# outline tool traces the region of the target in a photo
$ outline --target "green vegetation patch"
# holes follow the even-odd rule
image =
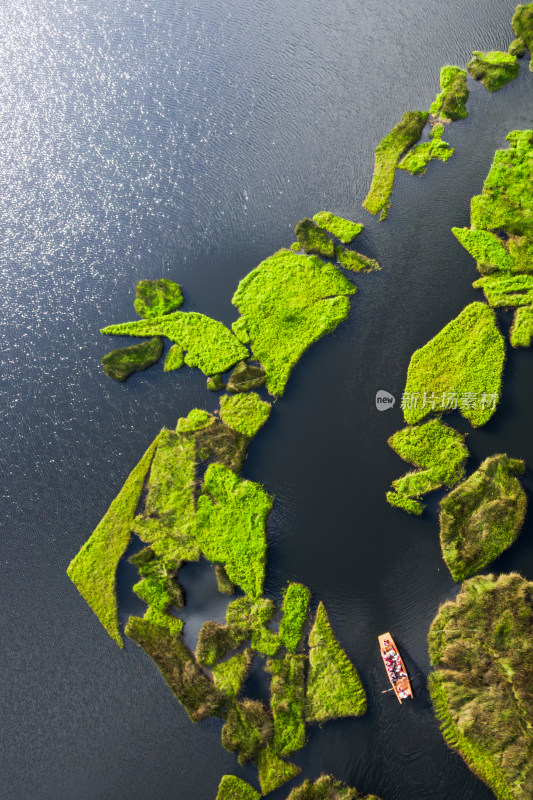
[[[233,650],[243,641],[245,637],[241,635],[239,631],[227,625],[221,625],[213,621],[206,621],[202,626],[199,632],[196,649],[196,658],[200,664],[210,667],[221,661],[221,659]]]
[[[305,218],[297,223],[294,231],[297,237],[302,250],[307,254],[314,254],[329,258],[333,258],[335,253],[335,248],[332,239],[327,235],[326,231],[316,225],[311,219]]]
[[[203,409],[192,409],[186,417],[179,418],[176,427],[176,433],[188,433],[198,431],[216,423],[216,417]]]
[[[531,675],[533,671],[533,585],[517,574],[478,576],[465,582],[455,601],[445,603],[440,609],[430,629],[428,640],[430,661],[438,670],[430,674],[428,684],[436,714],[441,724],[441,731],[449,746],[458,751],[471,770],[489,786],[499,800],[529,800],[533,795],[533,694],[531,690]]]
[[[455,408],[475,427],[484,425],[494,414],[500,396],[502,371],[505,357],[504,341],[497,328],[494,312],[483,303],[476,302],[469,305],[422,348],[416,350],[411,359],[402,403],[405,421],[409,424],[415,424],[433,412],[441,412]]]
[[[222,744],[229,752],[238,751],[238,761],[242,765],[257,757],[260,751],[273,739],[273,723],[271,715],[266,707],[258,701],[247,699],[235,701],[228,712],[227,719],[222,731]]]
[[[333,215],[331,212],[321,211],[313,216],[313,221],[320,227],[326,230],[345,244],[349,244],[360,234],[364,227],[364,224],[355,223],[345,218]]]
[[[264,384],[266,379],[266,373],[264,369],[261,365],[255,365],[248,362],[240,362],[234,369],[230,376],[227,386],[228,392],[247,392],[258,388]]]
[[[525,43],[531,54],[533,51],[533,3],[527,4],[519,4],[516,9],[512,19],[512,27],[515,34],[518,37]],[[533,71],[532,61],[529,69]]]
[[[533,302],[533,275],[515,275],[511,276],[501,275],[493,276],[489,276],[479,279],[473,284],[474,288],[481,288],[490,306],[495,307],[515,307],[529,305]]]
[[[513,265],[513,260],[502,240],[493,233],[485,230],[475,230],[468,228],[452,227],[452,232],[465,249],[476,259],[478,271],[485,276],[496,272],[510,272]]]
[[[509,54],[518,58],[521,58],[525,55],[526,47],[524,40],[519,37],[512,41],[508,49]]]
[[[231,469],[221,464],[216,463],[208,465],[202,490],[197,502],[196,533],[198,542],[207,559],[223,565],[230,580],[254,599],[262,594],[265,571],[266,549],[266,519],[271,509],[273,500],[258,483],[240,479]]]
[[[125,629],[126,634],[142,647],[155,662],[172,692],[182,704],[191,720],[195,722],[217,713],[226,698],[215,686],[213,682],[200,668],[172,624],[163,624],[163,614],[156,620],[130,616]],[[167,618],[171,621],[178,622],[171,617]]]
[[[229,604],[226,611],[226,618],[227,624],[232,630],[235,637],[241,637],[241,640],[251,639],[252,648],[263,655],[272,656],[276,655],[280,645],[280,641],[277,635],[270,630],[267,626],[275,611],[275,605],[270,599],[262,597],[255,600],[249,597],[241,597]]]
[[[185,353],[180,345],[174,344],[170,348],[164,363],[164,371],[167,372],[179,369],[185,364]]]
[[[306,705],[306,719],[310,722],[323,722],[327,720],[342,717],[363,715],[366,710],[366,696],[357,671],[336,639],[328,618],[324,605],[320,602],[313,626],[309,636],[309,670],[307,682]]]
[[[427,493],[444,485],[451,487],[463,478],[465,465],[468,458],[468,451],[464,443],[465,436],[445,425],[438,418],[418,426],[405,428],[392,435],[388,440],[389,446],[403,459],[419,469],[414,472],[410,472],[393,482],[392,486],[397,493],[405,497],[418,498]]]
[[[233,699],[237,697],[248,674],[253,658],[253,653],[250,647],[243,651],[212,667],[212,674],[215,685],[218,689],[229,697]]]
[[[222,323],[198,313],[178,311],[158,317],[109,326],[100,330],[103,334],[138,337],[157,336],[164,336],[179,345],[186,351],[185,364],[191,367],[197,367],[207,376],[226,371],[235,364],[248,356],[248,351]]]
[[[226,595],[231,595],[235,594],[235,585],[230,581],[224,568],[222,565],[217,564],[215,567],[215,572],[217,583],[217,587],[219,592]]]
[[[482,193],[471,198],[471,224],[473,228],[495,231],[505,231],[509,236],[520,237],[528,237],[530,243],[533,231],[533,130],[511,131],[506,138],[510,145],[508,149],[496,150],[492,164],[484,184]],[[511,241],[508,246],[511,252]]]
[[[300,786],[293,789],[286,800],[380,800],[376,795],[364,795],[360,793],[353,787],[349,787],[341,781],[335,779],[333,776],[323,774],[314,782],[307,780]]]
[[[423,504],[411,498],[393,491],[388,491],[386,494],[386,500],[389,505],[396,507],[416,516],[420,516],[424,509]]]
[[[394,180],[396,167],[402,156],[408,148],[418,141],[428,117],[428,112],[412,111],[404,114],[401,121],[381,141],[375,149],[375,166],[371,186],[368,194],[363,203],[363,207],[372,214],[376,214],[381,211],[380,220],[387,217]]]
[[[176,579],[181,563],[169,561],[163,557],[159,557],[151,547],[146,547],[129,559],[137,568],[143,580],[133,586],[133,591],[150,606],[161,611],[165,611],[172,606],[184,607],[184,594],[182,588]]]
[[[230,427],[242,434],[249,437],[253,437],[266,422],[271,412],[271,404],[261,400],[258,394],[252,392],[247,394],[225,395],[220,398],[220,415],[223,421]]]
[[[258,764],[259,780],[262,793],[267,794],[275,790],[300,773],[301,769],[294,764],[286,762],[277,755],[272,745],[270,745],[261,750],[258,756]]]
[[[519,73],[519,65],[516,56],[506,52],[498,51],[480,52],[482,51],[473,51],[473,58],[467,63],[467,69],[473,78],[482,82],[487,89],[492,92],[497,91],[517,77]]]
[[[336,260],[341,266],[352,271],[368,273],[375,270],[379,270],[380,268],[378,261],[359,253],[356,251],[348,250],[340,245],[336,247]]]
[[[292,582],[287,585],[284,595],[282,609],[282,617],[279,628],[279,637],[281,641],[289,651],[295,653],[301,640],[304,626],[308,618],[311,593],[307,587],[299,583]]]
[[[305,726],[304,715],[305,693],[305,678],[307,657],[305,655],[288,653],[281,659],[267,659],[266,670],[272,675],[270,689],[271,697],[270,704],[274,722],[273,747],[278,756],[287,756],[305,746]]]
[[[507,455],[499,454],[486,459],[477,470],[464,482],[442,499],[440,506],[440,534],[443,557],[455,581],[460,581],[475,574],[491,563],[515,541],[522,527],[525,516],[527,500],[520,482],[514,475],[524,473],[525,465],[522,460],[510,459]]]
[[[232,300],[242,315],[238,328],[242,336],[242,328],[246,329],[254,353],[266,370],[268,391],[273,395],[281,396],[293,368],[305,351],[323,336],[334,331],[339,324],[347,317],[350,307],[348,296],[355,293],[356,289],[333,265],[324,263],[314,256],[309,257],[295,254],[289,250],[283,249],[261,263],[241,281]]]
[[[136,285],[134,307],[140,317],[147,318],[159,317],[175,311],[180,308],[183,302],[183,297],[180,285],[167,279],[162,279],[155,280],[142,280]]]
[[[466,71],[456,66],[447,65],[442,67],[440,73],[440,83],[441,91],[433,102],[430,108],[430,113],[445,121],[462,119],[468,116],[466,105],[469,95],[469,90],[467,84]]]
[[[223,380],[221,374],[217,374],[212,376],[207,379],[207,389],[214,392],[223,390],[227,387]]]
[[[415,145],[398,164],[398,168],[409,171],[413,174],[424,174],[427,170],[427,165],[432,159],[438,159],[445,163],[453,154],[454,150],[449,144],[442,140],[442,135],[445,127],[441,124],[437,124],[432,129],[429,135],[431,140]]]
[[[112,639],[122,648],[124,644],[119,630],[116,592],[116,572],[118,564],[129,544],[136,510],[159,437],[157,437],[127,478],[122,488],[95,530],[68,567],[67,574],[96,615]]]
[[[227,467],[236,473],[240,472],[248,448],[249,438],[231,428],[218,420],[214,424],[205,426],[196,432],[195,437],[197,452],[197,457],[199,461],[213,460]]]
[[[527,347],[531,346],[533,335],[533,307],[519,307],[515,313],[513,323],[510,330],[510,342],[513,347]]]
[[[259,800],[260,794],[252,788],[249,784],[235,776],[224,775],[221,780],[216,798],[216,800]]]
[[[101,360],[105,374],[113,379],[122,383],[131,373],[144,370],[158,361],[161,356],[163,349],[163,343],[161,337],[154,337],[149,340],[138,344],[123,348],[116,349],[105,355]]]

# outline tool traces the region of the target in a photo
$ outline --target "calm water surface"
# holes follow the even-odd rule
[[[386,438],[402,425],[400,409],[377,413],[373,399],[378,388],[400,395],[410,354],[478,295],[471,287],[474,264],[449,232],[452,225],[468,225],[470,195],[479,192],[496,148],[512,128],[533,127],[532,78],[524,62],[519,79],[494,96],[472,84],[470,117],[447,131],[456,153],[448,164],[432,164],[425,178],[399,175],[388,222],[380,224],[360,208],[370,182],[375,144],[408,109],[427,108],[437,89],[439,68],[446,63],[465,64],[472,49],[507,48],[514,2],[410,0],[400,3],[232,2],[9,0],[0,7],[0,207],[2,303],[1,550],[2,797],[8,800],[214,800],[221,774],[233,772],[255,781],[253,768],[242,769],[220,745],[220,721],[192,725],[144,653],[129,640],[120,653],[66,577],[65,567],[96,525],[128,473],[162,425],[170,426],[193,407],[215,408],[202,375],[185,369],[164,376],[161,364],[118,385],[103,376],[98,359],[114,345],[97,333],[102,325],[132,318],[134,286],[140,278],[169,277],[183,284],[187,310],[198,310],[230,323],[236,316],[229,300],[239,279],[278,247],[291,244],[296,221],[324,207],[365,223],[360,249],[380,260],[382,272],[361,278],[349,321],[302,358],[268,425],[253,441],[244,472],[277,497],[270,521],[267,593],[277,601],[288,579],[304,581],[326,605],[340,639],[358,667],[369,698],[369,712],[363,719],[332,722],[310,732],[309,745],[294,757],[306,778],[327,771],[386,800],[486,800],[492,795],[442,742],[425,689],[427,629],[440,603],[457,592],[439,555],[435,498],[420,521],[387,507],[383,493],[406,466],[387,447]],[[533,377],[531,352],[512,352],[507,361],[504,400],[493,422],[468,436],[473,465],[495,451],[533,460],[530,414]],[[392,629],[403,650],[417,689],[415,702],[401,708],[390,694],[376,645],[377,634]],[[183,572],[190,603],[185,633],[192,646],[202,619],[224,616],[211,573],[200,563]],[[519,570],[533,580],[533,539],[529,520],[517,544],[493,566],[496,571]],[[122,621],[143,606],[130,592],[135,571],[124,563],[119,576]],[[271,798],[286,798],[286,786]]]

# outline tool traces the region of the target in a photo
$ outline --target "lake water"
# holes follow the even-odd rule
[[[243,472],[277,497],[269,525],[268,594],[278,601],[288,579],[303,581],[325,603],[338,636],[361,674],[370,701],[367,716],[311,729],[308,746],[293,758],[307,778],[325,771],[387,800],[488,800],[492,795],[442,741],[424,685],[428,667],[426,633],[440,603],[457,592],[440,555],[436,521],[437,495],[420,521],[385,505],[384,493],[406,466],[385,444],[388,436],[403,425],[400,409],[378,413],[373,396],[382,388],[400,397],[410,354],[478,295],[472,288],[474,264],[449,231],[452,225],[469,225],[469,197],[480,191],[494,152],[512,128],[533,127],[532,75],[523,61],[519,78],[495,96],[473,84],[467,120],[450,126],[445,137],[457,150],[448,164],[433,163],[423,178],[399,174],[388,221],[381,224],[360,208],[372,175],[374,146],[408,109],[428,108],[437,90],[439,69],[444,63],[466,64],[472,49],[505,49],[513,37],[510,22],[515,2],[422,0],[393,3],[243,2],[55,0],[10,0],[0,8],[1,67],[0,274],[2,282],[1,551],[2,797],[6,800],[214,800],[221,775],[233,772],[253,781],[256,773],[221,748],[219,720],[192,725],[161,679],[153,662],[130,640],[120,653],[68,579],[64,569],[99,521],[127,474],[163,425],[171,426],[193,407],[216,408],[202,374],[185,369],[165,375],[160,364],[120,385],[104,377],[98,359],[116,344],[99,336],[104,324],[133,318],[134,285],[141,278],[169,277],[183,285],[186,306],[229,323],[237,316],[229,301],[239,279],[271,252],[292,242],[294,223],[324,207],[366,224],[359,247],[382,263],[382,272],[360,277],[349,320],[303,357],[267,425],[253,442]],[[467,437],[473,464],[496,451],[533,461],[530,413],[533,388],[532,353],[509,352],[502,405],[492,422]],[[415,678],[416,700],[401,707],[390,693],[378,650],[377,634],[391,629]],[[190,603],[186,635],[192,640],[203,618],[224,614],[209,572],[200,564],[183,572]],[[529,519],[517,544],[494,564],[495,571],[519,570],[533,580],[533,529]],[[130,592],[133,569],[124,563],[119,576],[122,621],[143,606]],[[291,784],[272,794],[272,800],[286,798]]]

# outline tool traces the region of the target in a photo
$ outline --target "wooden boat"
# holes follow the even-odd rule
[[[388,676],[400,704],[405,697],[401,698],[400,693],[407,692],[407,696],[412,699],[413,695],[411,686],[407,672],[397,647],[390,633],[386,632],[378,637],[381,653]],[[406,674],[397,680],[392,680],[395,673],[389,666],[388,659],[392,656],[396,665],[396,670]]]

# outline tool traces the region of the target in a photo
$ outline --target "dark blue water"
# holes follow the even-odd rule
[[[69,582],[64,569],[100,519],[126,476],[157,432],[195,406],[216,407],[201,374],[186,370],[164,375],[160,364],[120,385],[104,377],[98,359],[114,345],[97,333],[104,324],[133,318],[133,287],[140,278],[170,277],[183,285],[187,310],[198,310],[230,323],[236,316],[229,300],[239,279],[263,258],[292,240],[296,221],[324,207],[366,224],[360,248],[381,261],[382,272],[361,278],[349,321],[303,357],[268,424],[253,442],[244,472],[277,497],[270,523],[267,593],[278,600],[288,578],[304,581],[325,604],[339,637],[359,670],[370,700],[368,715],[311,730],[308,747],[294,757],[306,777],[326,771],[386,800],[488,800],[492,795],[442,742],[425,690],[427,629],[440,603],[457,591],[440,557],[434,499],[421,521],[386,506],[383,493],[406,466],[387,447],[386,438],[402,425],[400,410],[378,413],[373,400],[378,388],[401,394],[410,354],[474,298],[474,266],[448,229],[469,223],[469,197],[480,190],[494,153],[512,128],[533,127],[532,75],[523,63],[519,79],[494,96],[472,83],[469,118],[446,131],[457,154],[445,165],[434,163],[423,178],[399,174],[388,221],[380,224],[360,208],[371,178],[374,145],[408,109],[427,108],[437,89],[439,68],[445,63],[466,64],[472,49],[507,48],[514,2],[411,0],[395,4],[348,2],[192,3],[11,0],[0,8],[0,213],[3,347],[0,432],[2,459],[1,618],[2,752],[0,795],[7,800],[169,800],[183,797],[214,800],[221,774],[234,772],[254,781],[254,768],[242,769],[221,746],[219,721],[191,725],[146,655],[129,640],[121,653]],[[507,361],[504,399],[493,421],[468,437],[473,463],[502,450],[533,463],[531,427],[532,353],[512,352]],[[402,647],[418,692],[415,702],[400,708],[387,688],[375,637],[390,628]],[[193,638],[202,618],[224,614],[202,565],[189,574],[192,614],[187,635]],[[493,566],[496,571],[519,570],[533,580],[533,539],[529,520],[517,544]],[[140,607],[126,589],[132,578],[125,564],[120,573],[122,620]],[[272,800],[287,797],[286,786]]]

